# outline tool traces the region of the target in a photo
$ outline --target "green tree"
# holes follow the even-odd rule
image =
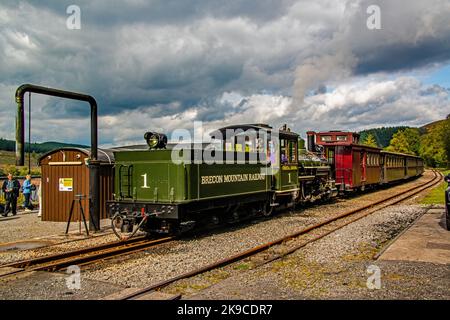
[[[433,167],[449,167],[450,151],[450,119],[439,123],[431,127],[429,127],[427,133],[421,137],[420,149],[420,154],[424,159],[427,165]]]
[[[384,127],[369,129],[361,131],[360,132],[360,141],[365,141],[367,137],[368,134],[372,134],[376,141],[377,145],[384,148],[388,146],[390,141],[395,133],[396,133],[400,130],[408,128],[404,126],[399,126],[397,127]]]
[[[442,138],[444,146],[446,159],[446,167],[449,168],[450,166],[450,119],[450,114],[442,125]]]
[[[362,143],[364,145],[370,146],[373,147],[378,147],[377,142],[374,136],[370,133],[368,133]]]
[[[414,128],[408,128],[401,130],[394,134],[391,140],[389,145],[386,150],[394,152],[398,152],[408,154],[418,155],[420,146],[420,134],[418,129]]]

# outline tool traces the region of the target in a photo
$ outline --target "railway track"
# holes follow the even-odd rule
[[[100,245],[52,255],[19,261],[1,265],[0,269],[9,269],[10,271],[0,273],[0,278],[23,272],[36,271],[56,271],[64,269],[71,265],[83,266],[104,260],[109,258],[116,257],[126,254],[134,253],[154,247],[174,240],[174,237],[167,237],[152,240],[143,236],[130,239],[126,241],[116,241]]]
[[[255,261],[254,265],[257,267],[284,257],[300,249],[308,244],[316,241],[362,218],[382,209],[402,202],[438,184],[442,180],[443,176],[440,172],[433,170],[434,176],[431,180],[402,192],[372,203],[343,213],[316,224],[300,230],[294,233],[264,244],[255,247],[235,255],[188,272],[179,275],[117,298],[120,300],[132,300],[141,298],[181,280],[196,276],[215,269],[229,265],[236,262],[247,258],[251,258]]]
[[[121,298],[122,299],[135,299],[152,291],[156,291],[173,283],[232,263],[257,254],[264,252],[263,264],[276,260],[295,251],[309,243],[317,240],[373,212],[407,199],[440,182],[442,175],[434,170],[434,177],[430,181],[402,192],[402,196],[397,194],[390,197],[350,211],[334,217],[290,235],[256,247],[228,258],[164,281]],[[58,271],[73,265],[83,266],[127,254],[136,253],[174,240],[175,236],[151,240],[143,236],[121,241],[117,241],[72,251],[5,264],[0,266],[0,278],[32,271]],[[275,253],[267,251],[275,246],[284,245],[294,239],[318,229],[325,230],[325,232],[297,246],[291,246],[286,250],[274,250]],[[369,211],[337,227],[332,227],[333,223],[367,210]],[[327,226],[332,228],[326,230]],[[400,198],[391,202],[395,198]]]

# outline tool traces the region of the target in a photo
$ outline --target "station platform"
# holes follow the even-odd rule
[[[423,262],[450,265],[450,231],[446,230],[445,223],[445,208],[442,206],[434,206],[423,215],[408,229],[397,238],[393,242],[378,258],[378,260],[389,260],[402,261]]]

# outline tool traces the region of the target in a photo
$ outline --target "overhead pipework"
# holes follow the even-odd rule
[[[91,132],[91,150],[89,162],[90,174],[90,230],[98,230],[100,221],[100,201],[99,178],[98,147],[98,131],[97,102],[92,96],[84,94],[45,87],[29,84],[24,84],[17,88],[15,97],[17,105],[16,130],[16,166],[24,166],[25,153],[24,150],[25,145],[24,136],[25,138],[24,123],[24,96],[26,92],[75,100],[88,102],[90,105],[91,124],[90,122]]]

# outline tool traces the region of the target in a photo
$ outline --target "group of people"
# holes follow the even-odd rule
[[[8,174],[8,179],[3,182],[2,189],[5,199],[6,203],[4,212],[2,214],[5,218],[11,210],[13,216],[17,214],[17,201],[21,191],[23,194],[25,199],[24,204],[25,211],[29,211],[33,210],[33,206],[31,200],[31,192],[35,187],[31,181],[31,175],[27,175],[22,187],[21,186],[19,181],[13,177],[11,173]]]

